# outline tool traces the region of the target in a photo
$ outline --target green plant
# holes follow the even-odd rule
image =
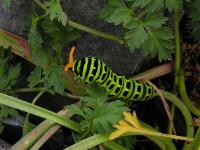
[[[1,49],[0,56],[0,78],[1,82],[0,87],[0,92],[6,93],[7,92],[12,89],[12,88],[16,82],[16,78],[19,76],[21,67],[20,68],[20,64],[15,65],[8,65],[11,59],[12,59],[12,55],[9,54],[11,53],[5,53],[3,49],[4,48],[0,48]],[[0,120],[2,121],[4,119],[8,117],[14,117],[18,115],[18,112],[14,109],[0,104]],[[2,131],[4,126],[3,126],[2,122],[0,122],[0,134]]]
[[[78,115],[82,118],[80,122],[81,128],[84,131],[88,131],[85,133],[89,134],[100,133],[107,133],[111,131],[112,131],[112,126],[118,122],[122,117],[122,113],[123,111],[127,111],[130,109],[123,105],[125,105],[126,104],[118,100],[110,102],[107,101],[107,93],[103,89],[95,87],[89,88],[87,88],[87,92],[89,96],[81,98],[82,104],[83,105],[80,109],[77,105],[71,105],[66,108],[72,113]]]
[[[117,26],[120,26],[125,30],[120,37],[92,29],[72,21],[63,11],[59,0],[47,0],[43,1],[37,0],[33,0],[34,9],[37,7],[43,9],[38,13],[35,9],[32,13],[32,20],[27,32],[28,41],[4,30],[0,29],[0,45],[6,49],[0,51],[0,78],[3,82],[0,85],[0,91],[7,94],[11,94],[15,96],[23,92],[38,92],[33,100],[31,104],[10,96],[4,94],[0,94],[0,107],[1,114],[0,119],[10,116],[16,115],[16,111],[10,107],[47,119],[30,131],[27,130],[28,118],[28,114],[24,126],[24,135],[17,143],[13,145],[12,149],[38,149],[62,126],[69,128],[72,132],[75,144],[65,149],[78,149],[85,144],[82,148],[87,149],[98,146],[101,148],[108,148],[117,150],[132,149],[137,140],[132,141],[129,139],[124,143],[124,138],[131,135],[143,135],[156,144],[161,149],[176,149],[174,141],[165,138],[157,131],[151,127],[142,123],[134,116],[131,121],[129,119],[129,125],[131,132],[121,129],[115,130],[112,126],[117,123],[119,125],[128,123],[122,119],[122,112],[132,110],[128,105],[129,102],[120,100],[112,101],[108,98],[106,93],[100,89],[93,86],[89,88],[85,85],[78,84],[72,79],[73,75],[71,72],[63,73],[64,64],[62,51],[65,46],[69,46],[71,42],[75,40],[81,36],[79,30],[93,34],[128,46],[131,51],[138,49],[142,51],[145,56],[158,57],[158,61],[171,60],[175,51],[175,64],[174,95],[165,91],[161,91],[162,95],[172,103],[172,117],[175,108],[179,110],[182,114],[186,125],[185,132],[187,137],[178,137],[193,143],[184,142],[183,149],[194,149],[199,147],[199,128],[194,137],[194,128],[192,125],[192,120],[191,113],[199,117],[199,108],[194,107],[186,93],[183,70],[181,72],[180,45],[181,41],[179,24],[183,13],[188,12],[191,19],[189,25],[193,32],[192,36],[199,42],[199,11],[198,7],[199,1],[195,0],[191,2],[187,0],[108,0],[99,17]],[[49,94],[57,94],[79,100],[78,103],[67,106],[57,114],[35,105],[34,104],[45,92]],[[10,47],[13,53],[22,57],[37,66],[32,71],[27,79],[28,82],[27,87],[20,88],[15,85],[17,79],[20,73],[20,65],[10,65],[9,59],[11,55],[5,55]],[[165,70],[166,74],[172,72],[169,64],[145,73],[148,75],[140,74],[136,78],[151,79],[163,75],[159,70]],[[113,131],[118,133],[118,139],[114,141],[110,141],[109,135]],[[8,10],[11,0],[4,0],[3,2]],[[142,126],[142,132],[134,131],[138,124]],[[164,134],[165,137],[170,137],[172,128],[170,125],[169,130],[169,135]],[[179,92],[183,102],[175,96]],[[3,128],[0,124],[0,132]],[[75,119],[70,119],[73,115]],[[173,134],[171,137],[176,138]],[[65,92],[70,91],[71,93]]]

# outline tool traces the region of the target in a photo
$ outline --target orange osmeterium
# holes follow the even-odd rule
[[[67,72],[69,68],[72,68],[74,63],[74,57],[73,59],[74,55],[75,47],[73,46],[70,51],[69,57],[69,61],[64,68],[64,71]]]

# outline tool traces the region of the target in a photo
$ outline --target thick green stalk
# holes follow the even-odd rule
[[[174,82],[174,90],[176,96],[177,94],[178,88],[179,78],[180,62],[180,40],[179,25],[179,11],[175,11],[174,14],[174,26],[175,42],[175,67]],[[174,104],[172,104],[171,111],[172,121],[169,125],[168,129],[168,133],[170,134],[172,133],[173,125],[173,118],[175,110],[175,108]]]
[[[195,150],[200,150],[200,127],[199,127],[196,133],[194,140],[192,144],[192,148],[190,149]]]
[[[21,150],[30,148],[31,145],[35,142],[41,137],[46,134],[44,133],[52,127],[52,126],[56,124],[55,122],[48,120],[46,120],[44,121],[37,126],[30,132],[24,136],[12,146],[12,150]],[[59,115],[67,117],[67,118],[71,117],[67,112],[69,111],[65,110],[60,110],[62,111],[58,112]]]
[[[189,137],[193,138],[194,134],[193,120],[191,115],[189,111],[185,105],[179,98],[172,94],[163,90],[160,90],[165,98],[172,102],[179,110],[182,114],[185,120],[186,128],[186,136]],[[185,142],[184,148],[182,149],[186,150],[190,150],[190,145],[191,147],[190,143]]]
[[[179,80],[180,62],[181,64],[180,53],[180,40],[179,25],[179,20],[180,20],[179,16],[179,12],[177,10],[174,14],[174,25],[175,41],[175,72],[174,87],[174,91],[177,92]]]
[[[98,145],[104,142],[108,141],[108,136],[104,135],[103,135],[98,134],[94,135],[77,143],[63,150],[80,150],[81,147],[81,150],[86,150]]]
[[[52,137],[54,133],[58,132],[57,131],[61,126],[57,124],[52,127],[45,133],[44,134],[30,149],[31,150],[36,150],[40,149],[41,146],[49,139],[51,138],[49,137]]]
[[[186,105],[189,110],[195,115],[200,117],[200,109],[197,108],[191,101],[187,94],[186,88],[185,85],[185,81],[183,71],[181,71],[180,74],[179,85],[180,95],[182,100]]]

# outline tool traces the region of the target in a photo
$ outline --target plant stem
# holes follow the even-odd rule
[[[163,93],[164,97],[170,101],[179,109],[183,116],[185,120],[186,128],[186,135],[187,137],[191,137],[192,138],[194,134],[194,129],[193,124],[192,126],[193,121],[192,117],[189,111],[185,105],[179,98],[172,94],[163,90],[159,90]],[[185,149],[189,150],[191,145],[190,144],[190,143],[185,142],[184,148],[182,149],[187,150]]]
[[[176,108],[174,104],[172,104],[171,109],[170,115],[172,120],[170,122],[168,129],[168,134],[172,134],[173,130],[173,125],[174,113]]]
[[[80,149],[80,148],[84,150],[89,149],[104,142],[108,141],[108,139],[107,135],[103,135],[98,134],[94,135],[83,140],[78,142],[78,143],[75,144],[63,150],[76,150]]]
[[[95,35],[102,37],[106,39],[107,39],[118,42],[121,44],[125,44],[123,39],[120,37],[110,34],[100,31],[90,28],[86,26],[82,25],[70,20],[68,20],[68,25],[70,25],[70,26],[75,28],[89,33]]]
[[[191,101],[187,94],[186,88],[185,86],[185,82],[183,70],[180,71],[179,87],[180,91],[180,95],[183,101],[186,105],[187,107],[194,115],[199,116],[200,116],[200,109],[197,108]]]
[[[43,91],[47,91],[47,89],[43,87],[39,87],[37,88],[25,88],[17,89],[10,91],[7,92],[10,93],[17,93],[30,92],[34,92]]]
[[[38,99],[44,94],[45,91],[46,93],[46,90],[43,90],[39,92],[34,99],[33,98],[32,104],[35,104]]]
[[[29,149],[32,144],[38,140],[41,136],[45,136],[45,132],[48,130],[49,132],[49,130],[52,126],[56,124],[56,123],[50,120],[46,120],[44,121],[37,126],[30,132],[24,136],[18,141],[13,145],[11,149],[14,150],[16,150]],[[59,111],[58,114],[65,117],[69,118],[72,117],[68,114],[68,110],[66,109]]]
[[[176,96],[177,94],[178,88],[179,78],[180,62],[180,40],[179,25],[179,11],[175,11],[174,14],[174,26],[175,42],[175,68],[174,83],[174,92]],[[175,108],[174,104],[172,104],[171,111],[172,121],[173,121],[174,116]],[[169,124],[168,131],[169,134],[172,133],[173,123],[174,122],[172,122]]]
[[[179,20],[180,20],[179,16],[179,12],[178,11],[174,12],[174,25],[175,41],[175,73],[174,86],[174,90],[176,94],[177,92],[179,82],[179,78],[180,64],[181,63],[180,56],[180,40],[179,25]]]
[[[27,114],[24,121],[23,130],[23,135],[25,135],[28,131],[28,125],[29,121],[28,123],[29,119],[29,115],[30,115],[28,112]],[[36,95],[37,96],[33,99],[32,104],[35,104],[38,99],[43,95],[46,90],[42,90]]]
[[[123,44],[125,44],[124,40],[120,37],[110,34],[100,31],[96,30],[80,24],[76,22],[69,20],[68,21],[68,25],[77,29],[87,32],[91,34],[96,35],[100,37],[104,37],[103,38],[118,42],[118,43]],[[43,3],[39,0],[34,0],[35,3],[41,8],[45,11],[47,10],[47,9]]]
[[[55,125],[46,132],[40,139],[41,140],[39,140],[29,149],[32,150],[36,150],[40,149],[40,148],[53,134],[57,132],[57,131],[61,126],[57,124]]]
[[[34,0],[35,3],[44,10],[46,10],[47,9],[43,3],[39,0]]]
[[[63,96],[68,97],[72,99],[80,100],[82,97],[80,96],[69,93],[65,92]]]

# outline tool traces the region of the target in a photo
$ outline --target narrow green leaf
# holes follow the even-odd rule
[[[200,127],[199,127],[194,138],[194,142],[193,140],[191,149],[194,150],[200,150]]]
[[[98,134],[97,134],[95,135],[94,135],[77,143],[69,147],[64,149],[65,150],[80,150],[81,147],[81,150],[87,150],[100,144],[106,141],[108,141],[108,140],[107,136]]]
[[[0,93],[0,103],[16,109],[17,109],[30,113],[43,118],[51,120],[66,127],[78,132],[80,132],[80,129],[79,124],[67,118],[60,116],[57,114],[53,112],[35,105],[31,104],[16,98]]]

